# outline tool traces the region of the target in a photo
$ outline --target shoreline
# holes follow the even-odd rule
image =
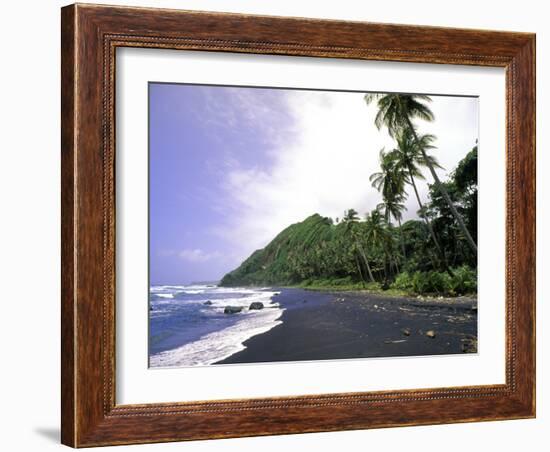
[[[245,348],[242,344],[248,339],[266,332],[280,323],[281,309],[249,310],[250,303],[260,303],[267,307],[277,307],[271,303],[275,291],[264,289],[249,289],[239,288],[236,292],[215,288],[206,288],[202,290],[193,289],[177,293],[166,302],[156,300],[150,321],[156,321],[155,333],[157,341],[154,345],[158,351],[151,353],[153,346],[149,337],[149,367],[154,368],[164,368],[209,365],[231,356]],[[229,315],[223,312],[227,306],[232,306],[243,313]]]
[[[397,289],[380,290],[366,289],[341,289],[334,287],[326,288],[318,287],[285,286],[284,289],[302,289],[306,291],[339,293],[344,294],[367,295],[388,299],[416,301],[431,302],[438,304],[470,302],[477,303],[477,294],[470,294],[451,296],[447,295],[429,294],[416,294],[397,290]]]
[[[412,356],[472,353],[477,352],[477,298],[472,297],[436,298],[401,297],[391,294],[379,294],[364,290],[350,290],[312,289],[289,287],[271,288],[280,294],[272,296],[272,301],[278,303],[284,310],[280,318],[281,323],[268,331],[251,337],[243,342],[244,349],[213,364],[224,364],[299,361],[379,357]]]
[[[294,289],[299,289],[307,291],[320,292],[351,293],[363,294],[391,298],[400,298],[430,300],[450,300],[470,299],[477,300],[477,293],[467,293],[459,295],[455,295],[432,293],[417,293],[396,289],[391,289],[384,290],[380,288],[365,288],[359,287],[355,284],[347,286],[303,285],[299,284],[297,285],[281,285],[271,286],[267,285],[259,286],[234,286],[237,287],[247,287],[257,289],[268,287],[273,287],[273,290]],[[221,287],[234,287],[232,286],[218,286]]]

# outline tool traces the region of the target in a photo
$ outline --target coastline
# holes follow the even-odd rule
[[[276,292],[263,288],[225,288],[194,285],[190,286],[154,286],[154,296],[150,300],[149,368],[162,368],[209,365],[228,357],[244,349],[243,342],[252,337],[266,332],[280,323],[281,308],[271,300]],[[254,303],[264,305],[267,309],[251,310],[250,305]],[[224,312],[229,305],[240,313],[228,315]]]
[[[281,323],[264,333],[253,336],[243,342],[244,349],[216,363],[223,364],[322,360],[380,357],[413,356],[472,353],[477,352],[477,300],[471,297],[435,298],[402,297],[391,294],[379,294],[363,290],[342,290],[294,288],[272,288],[279,293],[271,298],[284,309],[280,319]]]
[[[456,295],[429,293],[418,293],[392,288],[383,290],[378,283],[374,284],[370,283],[363,287],[360,282],[347,285],[327,285],[315,284],[303,284],[284,286],[281,288],[297,288],[312,291],[324,291],[348,293],[356,293],[374,295],[386,298],[400,298],[430,300],[448,300],[473,299],[477,299],[477,293],[468,293],[461,295]]]

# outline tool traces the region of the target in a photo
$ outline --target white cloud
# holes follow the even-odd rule
[[[207,262],[213,259],[216,259],[220,257],[220,253],[214,252],[208,253],[202,250],[197,248],[198,249],[185,249],[178,252],[178,257],[186,261],[194,263],[202,263]]]
[[[345,209],[354,208],[363,214],[373,209],[380,201],[380,194],[370,185],[369,176],[378,170],[378,155],[381,148],[391,149],[395,144],[384,130],[378,131],[374,125],[375,105],[366,106],[361,93],[342,93],[287,91],[286,106],[294,123],[286,141],[281,139],[286,133],[285,129],[275,133],[270,152],[274,162],[270,169],[246,168],[232,164],[221,180],[229,197],[223,204],[228,212],[228,224],[215,230],[216,234],[224,236],[245,259],[254,249],[263,247],[282,229],[315,213],[334,218],[341,217]],[[437,146],[441,149],[433,151],[447,171],[439,171],[444,177],[474,144],[477,134],[477,104],[473,99],[435,97],[431,105],[437,121],[421,126],[422,133],[432,133],[438,136]],[[415,218],[418,207],[412,192],[406,204],[409,210],[404,218]],[[418,187],[422,197],[426,198],[427,184],[421,182]],[[426,171],[426,179],[431,182],[431,177]],[[254,111],[250,111],[250,118],[254,117]]]

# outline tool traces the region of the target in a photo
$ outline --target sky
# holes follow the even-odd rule
[[[379,153],[381,149],[392,150],[396,145],[384,129],[379,131],[374,124],[375,104],[367,106],[363,99],[364,93],[149,83],[149,255],[151,284],[186,284],[203,281],[215,281],[236,267],[254,251],[267,245],[282,229],[315,213],[334,218],[341,218],[345,209],[354,208],[363,216],[381,201],[381,195],[370,185],[369,176],[379,170]],[[431,108],[436,120],[430,123],[416,122],[420,133],[430,133],[437,136],[433,153],[445,169],[437,171],[442,178],[447,177],[475,143],[478,136],[478,98],[432,96]],[[417,204],[412,192],[406,202],[405,220],[417,217]],[[427,197],[427,183],[419,181],[419,190],[423,199]],[[426,181],[433,180],[426,169]]]

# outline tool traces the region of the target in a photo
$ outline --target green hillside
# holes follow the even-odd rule
[[[386,289],[390,288],[410,293],[431,293],[453,295],[473,293],[477,290],[477,256],[470,248],[440,192],[434,185],[430,185],[429,198],[420,211],[424,218],[401,223],[399,215],[397,225],[391,221],[389,202],[381,204],[361,218],[354,209],[348,209],[341,220],[335,220],[315,214],[284,229],[264,248],[256,251],[237,268],[224,276],[220,284],[224,286],[279,286],[298,285],[308,287],[380,288]],[[448,180],[443,182],[458,212],[463,216],[470,235],[477,239],[477,146],[459,164]]]
[[[314,214],[303,221],[289,226],[281,232],[263,249],[256,251],[236,269],[223,277],[221,285],[230,286],[280,284],[290,284],[300,282],[314,269],[310,267],[310,272],[300,268],[310,260],[306,258],[315,250],[326,248],[344,235],[344,224],[334,226],[331,219]],[[309,266],[316,266],[320,263],[308,262]]]
[[[376,210],[364,221],[346,218],[335,225],[332,219],[315,214],[298,223],[291,225],[278,234],[265,248],[255,251],[236,269],[225,275],[220,282],[220,286],[285,286],[298,285],[315,288],[384,289],[394,289],[401,292],[423,294],[430,293],[456,295],[475,292],[477,288],[476,271],[458,256],[454,256],[455,267],[444,272],[438,267],[437,258],[422,222],[413,220],[406,222],[400,228],[381,223],[383,229],[377,230],[372,218],[377,217]],[[387,235],[380,236],[383,231]]]

